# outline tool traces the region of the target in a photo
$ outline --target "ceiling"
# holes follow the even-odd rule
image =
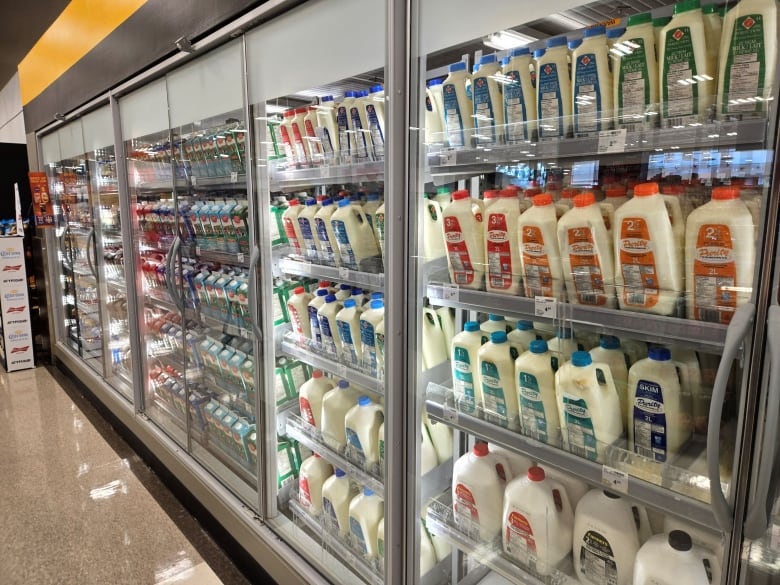
[[[18,64],[69,3],[69,0],[0,0],[0,67],[0,90],[16,72]]]

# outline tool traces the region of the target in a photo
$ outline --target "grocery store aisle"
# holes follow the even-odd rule
[[[41,367],[32,370],[0,375],[0,564],[0,582],[4,585],[48,584],[111,585],[246,585],[247,581],[204,530],[157,477],[60,372]]]

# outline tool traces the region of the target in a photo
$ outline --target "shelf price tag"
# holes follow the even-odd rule
[[[450,405],[446,404],[442,406],[442,416],[443,420],[447,423],[453,424],[457,424],[458,420],[458,410],[454,407]]]
[[[542,297],[538,296],[535,297],[534,310],[534,315],[538,317],[554,319],[557,317],[557,300],[553,297]]]
[[[237,183],[238,181],[238,173],[234,171],[232,171],[230,177],[230,182],[233,183]]]
[[[598,154],[621,152],[619,153],[625,152],[625,148],[627,131],[624,127],[623,129],[599,131]]]
[[[196,244],[195,251],[196,256],[199,256],[201,253],[201,248],[198,244],[197,246]]]
[[[350,269],[344,266],[340,266],[342,267],[339,267],[339,278],[343,280],[345,280],[349,279],[350,275]]]
[[[628,475],[626,472],[604,465],[602,468],[602,484],[607,487],[611,491],[624,494],[628,494]]]
[[[433,300],[438,300],[449,301],[457,303],[459,300],[459,288],[457,285],[449,284],[441,284],[433,289],[434,294],[429,296]]]
[[[344,379],[347,375],[347,366],[344,364],[339,363],[341,364],[337,364],[336,371],[336,375]]]
[[[238,253],[237,257],[237,261],[239,264],[243,264],[245,261],[245,255],[242,253]]]
[[[451,166],[456,164],[457,154],[455,150],[451,150],[443,152],[440,155],[441,166]]]
[[[193,175],[191,177],[191,184],[194,186],[198,185],[197,184],[197,176]]]

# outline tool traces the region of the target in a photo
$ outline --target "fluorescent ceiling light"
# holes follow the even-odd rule
[[[290,109],[290,106],[282,106],[274,104],[267,103],[265,109],[267,114],[277,114],[282,113]]]
[[[507,50],[527,45],[537,40],[536,38],[509,30],[503,30],[488,36],[483,41],[485,45],[498,50]]]

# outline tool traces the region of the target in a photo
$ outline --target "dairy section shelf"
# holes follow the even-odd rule
[[[357,271],[344,267],[335,267],[317,264],[290,257],[286,257],[279,260],[279,268],[281,272],[289,274],[339,282],[365,287],[373,291],[383,290],[385,282],[385,277],[383,273],[373,273]]]
[[[384,161],[373,161],[368,162],[338,165],[325,165],[311,168],[291,169],[272,169],[270,176],[270,185],[271,191],[284,191],[308,186],[344,183],[357,183],[365,181],[375,181],[382,180],[384,175]]]
[[[204,249],[198,245],[195,245],[190,251],[201,260],[206,261],[210,261],[235,266],[240,266],[244,268],[248,268],[249,259],[248,255],[241,253],[229,253]]]
[[[248,339],[252,339],[252,333],[247,329],[224,321],[207,314],[201,308],[200,315],[200,320],[203,325],[207,327],[221,329],[223,333]]]
[[[191,176],[191,186],[193,190],[212,189],[229,189],[246,190],[246,174],[240,173],[233,173],[229,176],[209,177],[201,177]]]
[[[553,446],[545,444],[518,433],[457,410],[455,406],[451,390],[430,384],[426,396],[425,407],[430,419],[446,424],[455,429],[477,436],[541,463],[550,465],[562,471],[580,478],[591,484],[615,487],[610,481],[613,470],[623,477],[627,474],[620,459],[627,452],[619,448],[607,449],[607,460],[614,466],[608,466],[578,456]],[[625,493],[637,501],[689,520],[717,531],[719,527],[708,503],[674,492],[670,489],[628,475],[624,480]],[[664,464],[662,472],[670,472],[663,478],[666,483],[684,484],[686,480],[690,484],[708,482],[703,476],[686,476],[681,470]],[[684,485],[675,485],[675,489],[684,489]],[[667,477],[676,472],[677,477]]]

